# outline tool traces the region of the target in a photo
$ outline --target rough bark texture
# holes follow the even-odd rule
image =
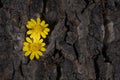
[[[120,23],[120,0],[0,0],[0,80],[120,80]],[[25,39],[26,28],[25,26],[27,21],[31,18],[37,19],[35,17],[40,17],[45,20],[49,23],[51,31],[47,39],[46,38],[47,46],[47,50],[44,54],[46,55],[39,60],[30,61],[29,58],[24,57],[22,49],[23,43]]]

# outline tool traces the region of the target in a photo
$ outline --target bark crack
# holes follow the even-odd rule
[[[20,70],[21,76],[24,77],[24,74],[22,70],[22,62],[21,60],[19,68]]]
[[[85,7],[84,9],[83,7],[83,11],[82,9],[81,14],[84,13],[85,9],[87,8],[89,4],[89,0],[84,0],[86,4]]]
[[[59,65],[57,65],[57,75],[56,80],[60,80],[61,76],[61,66]]]
[[[4,7],[3,6],[3,2],[2,4],[1,0],[0,1],[0,8]]]
[[[43,0],[43,7],[42,14],[43,18],[46,12],[46,10],[47,0]]]
[[[12,76],[10,80],[14,80],[15,72],[15,67],[14,63],[12,63],[13,67],[13,71]]]
[[[66,39],[67,37],[67,33],[70,31],[70,27],[68,23],[68,16],[66,12],[65,13],[65,19],[64,24],[67,30],[65,36],[64,41],[67,42]]]
[[[79,62],[79,54],[76,48],[75,44],[73,44],[73,46],[76,56],[76,58]]]
[[[99,79],[100,72],[99,67],[97,62],[99,55],[99,53],[94,59],[94,64],[96,76],[96,80]]]
[[[103,43],[102,54],[105,59],[105,62],[111,63],[110,58],[109,60],[109,56],[107,56],[106,50],[107,52],[108,45],[109,41],[108,43],[110,35],[110,33],[109,28],[107,27],[109,27],[108,24],[109,22],[110,24],[110,21],[107,17],[107,11],[106,13],[107,9],[106,7],[107,3],[107,0],[102,0],[102,4],[103,12],[103,17],[104,31],[105,31],[104,36]]]

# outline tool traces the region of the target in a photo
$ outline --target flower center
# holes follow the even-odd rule
[[[30,51],[34,52],[35,51],[39,51],[39,49],[40,45],[37,43],[31,43],[29,46]]]
[[[41,25],[37,25],[36,24],[35,31],[38,33],[43,31],[43,27],[39,26]]]

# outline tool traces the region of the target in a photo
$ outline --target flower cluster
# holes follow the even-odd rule
[[[46,51],[45,45],[47,45],[43,42],[43,38],[44,40],[48,34],[48,33],[50,30],[48,27],[47,29],[48,25],[47,23],[46,25],[44,20],[41,21],[40,18],[37,18],[36,22],[34,19],[32,19],[29,21],[27,23],[26,27],[28,28],[27,35],[29,35],[29,37],[26,37],[26,40],[23,44],[23,51],[26,53],[23,55],[28,56],[30,56],[30,60],[33,60],[34,58],[39,59],[41,55],[42,56],[43,56],[43,52]]]

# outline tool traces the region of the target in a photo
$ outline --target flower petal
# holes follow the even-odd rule
[[[43,32],[47,35],[48,35],[48,32],[44,30]]]
[[[28,21],[26,27],[29,29],[33,28],[35,25],[30,21]]]
[[[44,27],[48,27],[49,25],[50,24],[45,24]]]
[[[28,29],[33,28],[31,26],[27,24],[26,26]]]
[[[27,42],[32,43],[32,41],[28,36],[26,39]]]
[[[39,51],[38,54],[39,56],[43,56],[43,53]]]
[[[46,51],[46,49],[42,47],[40,50],[42,51]]]
[[[30,21],[28,21],[27,24],[33,26],[33,23]]]
[[[39,42],[42,43],[43,41],[43,39],[40,39]]]
[[[26,46],[30,44],[26,42],[25,42],[23,43],[25,47]]]
[[[40,36],[40,34],[36,34],[33,38],[33,42],[39,42]]]
[[[34,31],[30,36],[30,38],[33,38],[34,36]]]
[[[51,30],[49,28],[45,28],[45,31],[49,32]]]
[[[46,38],[46,37],[45,33],[41,32],[41,36],[44,38]]]
[[[30,60],[33,60],[35,55],[33,54],[35,53],[31,53],[30,58]]]
[[[40,33],[37,33],[35,36],[38,41],[40,38]]]
[[[26,57],[30,55],[30,53],[32,52],[28,51],[24,54]]]
[[[28,47],[24,46],[23,49],[23,51],[28,51],[30,49]]]
[[[37,54],[35,54],[36,59],[39,59],[39,55]]]
[[[31,19],[31,22],[35,25],[36,25],[36,21],[33,19]]]
[[[39,25],[41,20],[39,19],[41,18],[37,18],[37,24]]]
[[[33,33],[33,30],[30,30],[28,31],[27,32],[28,35]]]
[[[43,20],[40,25],[43,27],[44,27],[45,23],[45,21]]]
[[[43,43],[42,42],[42,46],[45,46],[47,44]]]

